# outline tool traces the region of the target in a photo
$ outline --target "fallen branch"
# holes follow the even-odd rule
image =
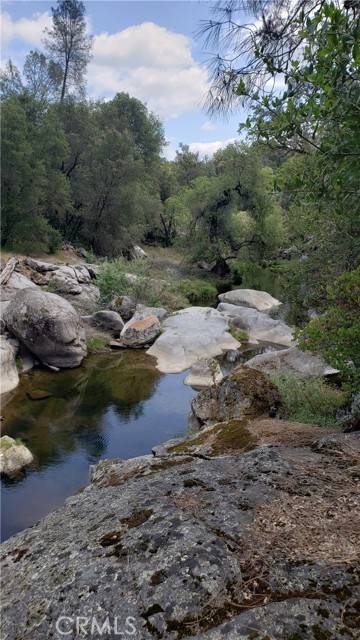
[[[18,263],[18,258],[14,257],[11,257],[7,262],[5,266],[0,275],[0,284],[3,285],[7,284],[7,283],[11,276],[15,268]]]

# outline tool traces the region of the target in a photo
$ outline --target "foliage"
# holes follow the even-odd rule
[[[345,387],[356,392],[360,387],[360,267],[351,272],[342,274],[328,290],[327,295],[327,307],[325,313],[311,320],[299,334],[299,343],[302,348],[320,352],[331,365],[341,371]]]
[[[286,226],[289,239],[305,257],[295,263],[293,274],[289,274],[291,298],[299,306],[321,307],[326,301],[326,288],[338,275],[355,267],[360,259],[360,207],[359,203],[360,165],[357,160],[360,154],[360,127],[359,110],[360,88],[360,27],[357,3],[338,4],[327,0],[297,0],[293,3],[271,0],[265,4],[252,0],[246,4],[256,19],[244,21],[240,12],[245,4],[229,1],[216,3],[215,19],[204,26],[205,38],[219,49],[213,65],[213,83],[209,98],[210,108],[215,111],[228,109],[246,103],[250,110],[248,120],[241,125],[259,148],[266,148],[275,174],[275,187],[279,194],[281,207],[286,211]],[[268,229],[273,230],[270,218]]]
[[[106,350],[107,344],[108,346],[108,342],[107,338],[99,336],[91,336],[87,338],[87,348],[90,353],[95,353],[100,352]]]
[[[318,424],[322,426],[335,426],[337,422],[336,419],[336,411],[346,403],[346,395],[336,388],[331,386],[321,378],[312,377],[306,379],[302,379],[290,374],[274,374],[270,377],[279,390],[282,404],[281,413],[282,417],[306,423],[314,424]]]
[[[195,279],[194,280],[184,279],[179,282],[179,289],[186,297],[190,304],[195,305],[211,305],[215,304],[217,297],[217,290],[215,286],[209,282]]]
[[[51,58],[61,69],[61,87],[60,100],[63,100],[71,87],[79,91],[83,88],[84,76],[90,57],[90,51],[92,44],[91,38],[86,35],[85,4],[79,0],[58,0],[56,8],[52,8],[52,24],[51,28],[46,30],[45,46]]]
[[[241,343],[244,342],[248,342],[249,337],[247,331],[243,329],[238,328],[234,326],[230,327],[230,334],[237,340]]]

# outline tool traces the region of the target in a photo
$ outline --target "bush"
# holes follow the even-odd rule
[[[297,421],[324,426],[333,426],[337,424],[336,415],[337,410],[346,403],[346,395],[338,389],[331,386],[322,379],[313,377],[306,379],[301,379],[293,375],[287,374],[272,374],[271,379],[278,388],[282,403],[281,416],[287,418]]]
[[[26,254],[31,254],[43,252],[50,253],[55,253],[61,245],[62,239],[61,234],[50,225],[46,219],[40,216],[25,219],[15,225],[9,238],[8,245],[14,251]]]
[[[217,297],[217,288],[212,284],[208,282],[200,280],[182,280],[179,284],[179,289],[182,294],[186,296],[190,304],[197,305],[211,305],[216,303]]]
[[[299,344],[301,348],[320,352],[331,365],[341,371],[344,387],[347,391],[358,391],[360,387],[360,266],[355,271],[343,273],[327,291],[327,302],[328,308],[324,314],[310,321],[299,334]]]

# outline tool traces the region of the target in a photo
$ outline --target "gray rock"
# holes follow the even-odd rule
[[[59,265],[57,264],[50,263],[43,261],[32,259],[34,258],[27,257],[25,260],[25,264],[32,269],[39,272],[40,273],[45,273],[53,271],[56,271],[59,267]]]
[[[133,316],[135,312],[136,306],[135,301],[130,297],[125,295],[123,296],[115,296],[111,301],[109,307],[120,314],[122,318],[126,321],[130,320]]]
[[[116,333],[120,333],[124,326],[124,323],[121,317],[117,312],[109,310],[102,310],[96,312],[90,316],[82,316],[82,320],[94,327],[98,327],[111,332]]]
[[[184,384],[191,386],[195,389],[201,389],[212,385],[218,383],[224,378],[218,361],[212,357],[208,359],[200,359],[194,363],[189,374],[185,377]]]
[[[193,414],[201,424],[209,424],[226,420],[241,419],[275,412],[280,403],[280,397],[277,389],[273,383],[269,381],[263,373],[254,370],[250,370],[241,365],[235,369],[218,384],[212,386],[202,390],[193,399],[191,405]]]
[[[34,354],[38,357],[40,361],[54,367],[76,367],[81,363],[86,354],[85,334],[81,324],[81,319],[71,304],[56,294],[48,293],[37,289],[25,289],[17,294],[5,311],[5,321],[11,332]]]
[[[255,309],[258,311],[268,313],[277,309],[282,303],[267,292],[250,289],[237,289],[221,294],[218,296],[221,302]]]
[[[5,435],[0,438],[0,473],[10,476],[15,475],[25,467],[29,465],[33,462],[33,456],[30,450],[23,444],[18,442],[12,438]]]
[[[36,289],[37,285],[35,284],[28,278],[22,274],[17,272],[18,271],[13,271],[6,285],[1,287],[1,300],[2,302],[11,300],[19,291],[27,288],[31,288]]]
[[[62,294],[73,306],[80,314],[92,314],[97,310],[99,302],[100,296],[100,292],[98,287],[92,284],[82,284],[80,293],[75,295],[69,294]]]
[[[353,536],[338,531],[332,541],[333,517],[322,517],[318,523],[316,511],[322,504],[328,512],[330,499],[333,511],[351,503],[352,517],[358,512],[360,499],[348,477],[346,462],[309,449],[265,446],[246,453],[205,459],[189,455],[160,458],[149,456],[127,461],[104,461],[92,470],[92,485],[68,500],[64,506],[27,530],[2,543],[2,620],[4,640],[39,640],[63,637],[55,627],[59,616],[70,617],[71,638],[80,637],[75,628],[76,616],[93,617],[101,624],[109,617],[112,625],[116,614],[123,630],[126,616],[131,616],[136,631],[131,637],[140,640],[159,638],[250,639],[255,637],[319,639],[355,638],[357,633],[356,601],[359,597],[358,537],[354,519]],[[302,527],[310,509],[313,514],[311,536],[305,536]],[[285,515],[274,520],[272,512],[280,507]],[[341,486],[341,500],[335,504],[334,496]]]
[[[217,308],[224,316],[229,319],[234,326],[246,330],[248,334],[249,342],[256,344],[260,341],[279,345],[289,347],[293,345],[293,330],[285,323],[278,319],[274,319],[265,313],[262,313],[257,310],[226,303],[220,303]]]
[[[313,376],[330,376],[339,373],[339,370],[335,369],[328,365],[320,355],[309,352],[303,352],[294,346],[287,349],[265,353],[257,355],[246,362],[245,366],[262,371],[268,374],[277,372],[282,373],[291,373],[299,377],[305,378]]]
[[[131,250],[130,253],[132,259],[139,259],[146,258],[147,256],[146,252],[138,245],[134,245]]]
[[[176,373],[190,368],[198,359],[218,356],[231,349],[236,349],[241,345],[229,332],[229,322],[222,314],[213,308],[203,307],[191,307],[175,313],[164,321],[162,328],[162,333],[147,353],[157,358],[157,368],[163,373]]]
[[[157,317],[153,315],[149,315],[142,319],[138,319],[134,317],[125,324],[120,334],[120,339],[123,345],[132,348],[140,348],[151,344],[160,333],[161,329],[161,325]]]
[[[17,350],[16,345],[5,336],[0,334],[0,366],[1,370],[0,385],[0,395],[15,389],[19,382],[19,377],[16,362],[16,356]]]
[[[153,316],[157,317],[160,322],[167,316],[167,310],[163,308],[159,307],[149,307],[145,305],[141,304],[137,304],[133,318],[134,319],[143,319],[149,316]]]

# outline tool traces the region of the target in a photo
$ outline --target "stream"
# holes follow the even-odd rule
[[[191,399],[196,392],[182,383],[187,373],[161,375],[154,366],[155,360],[141,350],[127,350],[122,352],[93,355],[87,358],[81,367],[53,373],[43,369],[36,369],[23,376],[9,403],[3,409],[2,433],[21,439],[31,450],[35,459],[34,465],[13,479],[2,477],[1,524],[1,536],[3,540],[36,522],[51,511],[62,505],[65,499],[87,484],[89,480],[89,466],[105,458],[129,458],[150,453],[152,447],[186,432]],[[32,399],[40,392],[44,395],[43,399]]]

